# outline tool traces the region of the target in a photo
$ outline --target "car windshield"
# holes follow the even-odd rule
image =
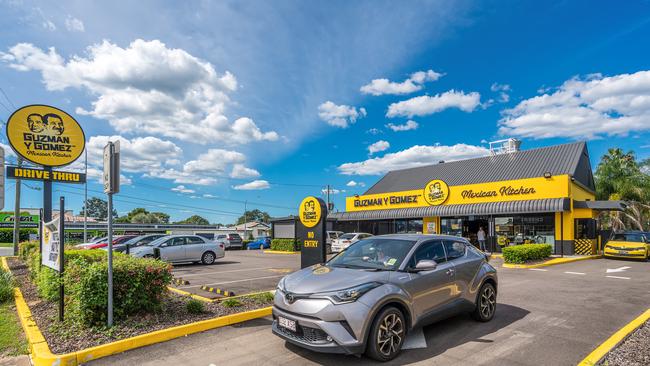
[[[339,239],[350,239],[355,238],[353,237],[357,234],[351,233],[347,234],[345,234],[340,236]]]
[[[639,233],[619,233],[614,235],[612,239],[614,241],[638,242],[645,242],[645,238],[643,234]]]
[[[329,261],[326,266],[359,269],[386,270],[396,270],[404,260],[416,241],[395,239],[370,238],[355,243]]]
[[[169,237],[165,236],[146,244],[148,246],[157,246],[161,243],[166,241],[168,238]]]

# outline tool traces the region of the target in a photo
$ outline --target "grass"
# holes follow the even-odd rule
[[[13,301],[8,301],[0,305],[0,357],[5,356],[15,356],[29,353],[26,340],[18,320]]]
[[[13,243],[0,243],[0,247],[13,247]]]
[[[222,301],[221,304],[224,306],[229,308],[242,306],[243,305],[242,302],[237,299],[233,298],[234,299],[227,299]]]

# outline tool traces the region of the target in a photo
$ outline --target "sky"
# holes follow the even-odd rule
[[[198,213],[213,223],[232,223],[247,209],[259,208],[277,217],[296,213],[299,202],[307,195],[325,196],[327,184],[336,210],[345,210],[345,197],[364,192],[390,170],[489,155],[488,142],[511,137],[522,139],[522,150],[575,141],[587,141],[593,168],[609,147],[633,150],[640,159],[650,158],[650,2],[560,1],[333,1],[325,2],[281,1],[112,2],[0,0],[3,23],[0,33],[0,120],[6,121],[15,109],[28,104],[51,104],[73,115],[85,130],[88,156],[88,196],[105,198],[99,180],[102,168],[101,151],[108,141],[121,140],[122,186],[114,204],[120,216],[137,207],[166,212],[176,221]],[[54,184],[54,201],[65,195],[68,209],[81,211],[84,185]],[[21,207],[42,207],[41,182],[23,182]],[[5,210],[13,210],[15,182],[6,181]],[[4,134],[0,140],[5,149],[7,165],[16,162]],[[84,169],[84,156],[64,170]]]

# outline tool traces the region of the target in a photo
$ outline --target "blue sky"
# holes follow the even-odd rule
[[[266,210],[276,217],[291,214],[305,195],[319,195],[327,183],[337,191],[332,196],[338,210],[344,209],[344,196],[363,192],[389,169],[485,155],[488,141],[509,137],[522,138],[524,149],[587,139],[593,165],[610,146],[634,150],[640,158],[650,157],[650,16],[649,1],[628,1],[625,6],[611,2],[428,1],[392,2],[368,1],[301,2],[297,1],[167,2],[0,1],[3,25],[0,29],[0,86],[9,100],[0,95],[0,118],[6,120],[15,106],[38,103],[55,105],[73,114],[87,131],[90,172],[89,196],[99,195],[100,150],[108,140],[122,140],[124,185],[115,205],[121,215],[136,207],[169,212],[175,221],[197,213],[214,222],[231,223],[246,207]],[[82,186],[56,184],[54,196],[64,195],[76,213],[82,207]],[[22,207],[41,207],[42,199],[38,182],[26,182]],[[14,184],[7,182],[5,210],[13,207]],[[82,160],[68,168],[80,169]]]

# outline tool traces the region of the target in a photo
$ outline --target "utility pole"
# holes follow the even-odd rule
[[[326,199],[327,205],[328,211],[330,207],[330,186],[328,183],[327,188]]]
[[[19,233],[20,235],[20,211],[21,189],[21,180],[16,178],[15,187],[15,195],[14,216],[13,239],[13,245],[14,255],[18,255]],[[22,157],[18,156],[17,159],[17,164],[19,168],[22,164]]]
[[[245,200],[244,209],[244,238],[241,240],[246,240],[249,238],[246,236],[247,228],[247,200]]]

